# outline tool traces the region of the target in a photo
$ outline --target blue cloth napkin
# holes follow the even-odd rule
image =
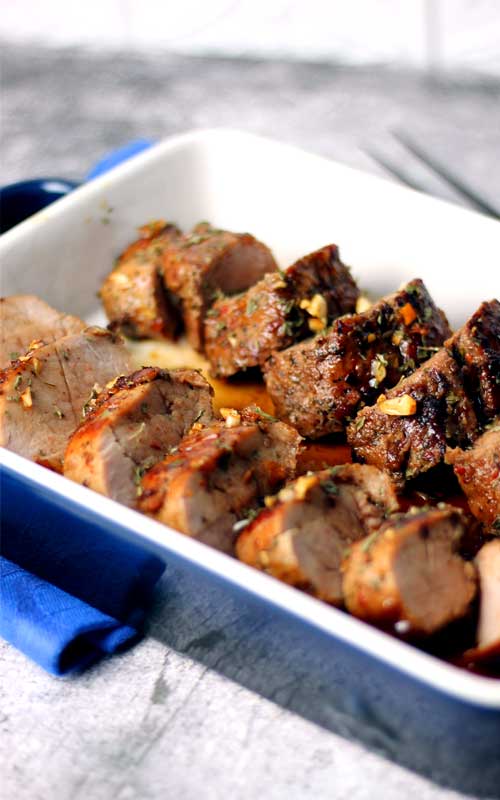
[[[144,615],[141,609],[135,617],[133,625],[125,625],[42,579],[24,570],[6,558],[0,557],[0,635],[6,640],[53,675],[62,675],[72,671],[84,669],[104,655],[115,653],[131,645],[140,638],[139,627]]]
[[[3,477],[3,491],[8,491],[10,503],[5,503],[2,525],[2,553],[14,556],[32,571],[28,571],[4,556],[0,556],[0,636],[13,645],[50,673],[57,675],[84,669],[104,655],[115,653],[131,645],[140,638],[140,630],[145,617],[145,598],[163,572],[164,565],[151,555],[123,547],[119,556],[102,549],[98,531],[95,543],[90,532],[85,543],[85,553],[78,552],[78,542],[65,543],[65,561],[58,549],[59,525],[63,512],[50,509],[43,518],[29,524],[29,509],[24,509],[24,530],[20,531],[18,521],[10,517],[13,506],[23,506],[22,497],[16,498],[14,493],[22,490],[18,482],[10,485],[8,476]],[[132,142],[102,159],[87,175],[88,181],[151,146],[152,142],[144,139]],[[108,609],[124,610],[126,619],[117,619],[58,587],[58,583],[103,604],[103,576],[96,580],[96,572],[103,563],[109,563],[110,573],[106,582],[108,597],[104,598]],[[25,183],[16,185],[16,215],[28,214],[57,198],[44,192],[43,199],[37,198],[38,208],[32,209],[32,187]],[[53,513],[59,513],[58,521],[50,518]],[[76,187],[68,182],[66,192]],[[4,205],[9,196],[3,193]],[[40,575],[49,576],[45,581]]]

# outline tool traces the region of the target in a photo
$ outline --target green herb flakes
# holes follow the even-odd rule
[[[248,299],[248,300],[246,308],[246,313],[249,317],[251,315],[258,309],[259,305],[258,300],[252,297]]]
[[[363,553],[367,553],[375,541],[378,535],[378,531],[375,531],[366,538],[363,542],[361,546],[362,551]]]
[[[270,422],[278,422],[278,419],[275,417],[262,410],[259,406],[254,406],[255,411],[257,412],[261,418]]]

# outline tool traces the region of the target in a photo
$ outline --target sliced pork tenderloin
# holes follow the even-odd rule
[[[182,440],[177,451],[145,473],[141,483],[142,492],[138,502],[139,509],[180,532],[232,554],[238,521],[255,511],[262,497],[276,490],[294,474],[300,438],[294,429],[280,422],[270,422],[259,417],[255,422],[247,421],[236,412],[230,411],[225,423],[218,423],[200,430],[194,430]]]
[[[0,298],[0,369],[7,367],[11,361],[16,360],[27,352],[31,343],[40,340],[49,343],[67,335],[80,332],[88,325],[78,318],[58,311],[36,296],[32,295],[15,295],[7,297]]]
[[[445,345],[461,368],[466,391],[474,400],[478,417],[482,424],[486,424],[500,413],[500,302],[495,299],[491,301],[483,302],[479,308]]]
[[[459,548],[467,527],[466,516],[456,508],[440,503],[440,507],[425,509],[412,509],[408,513],[395,515],[384,523],[378,531],[352,545],[343,565],[343,593],[347,610],[354,615],[369,622],[386,627],[392,626],[401,634],[430,635],[449,623],[466,615],[475,596],[477,587],[476,571],[472,562],[465,561],[459,554]]]
[[[445,456],[447,444],[469,447],[477,435],[478,424],[472,401],[465,393],[459,368],[443,347],[427,362],[395,387],[379,397],[376,404],[362,409],[347,429],[347,437],[358,459],[389,472],[395,482],[399,485],[439,464]]]
[[[500,534],[500,417],[494,421],[476,441],[471,449],[465,450],[457,448],[448,450],[445,459],[447,463],[452,465],[456,476],[467,499],[469,507],[472,513],[484,526],[486,532]]]
[[[128,246],[117,260],[114,268],[104,281],[99,294],[112,329],[117,330],[132,338],[175,339],[181,327],[180,315],[173,298],[164,284],[162,266],[162,257],[165,250],[170,244],[181,236],[181,231],[174,225],[160,220],[139,229],[141,236],[137,241]]]
[[[247,233],[239,234],[214,228],[209,223],[200,223],[191,232],[173,242],[163,253],[163,274],[167,288],[180,302],[188,340],[196,350],[203,350],[204,322],[208,309],[220,293],[230,295],[243,291],[261,279],[264,274],[275,271],[277,266],[271,251],[263,244]]]
[[[494,539],[484,545],[476,556],[475,563],[478,572],[480,593],[478,626],[477,631],[477,644],[475,648],[466,652],[464,657],[468,661],[488,661],[493,658],[500,659],[500,539]]]
[[[296,427],[302,435],[313,438],[343,430],[348,418],[353,416],[362,404],[371,402],[381,391],[398,383],[401,377],[411,372],[451,334],[444,314],[435,306],[422,281],[417,279],[409,283],[397,292],[382,299],[363,312],[337,318],[328,332],[272,355],[264,366],[265,382],[278,416]]]
[[[341,466],[302,476],[286,486],[276,497],[267,499],[268,508],[260,513],[240,534],[236,544],[236,553],[239,559],[287,583],[302,589],[334,605],[342,605],[342,579],[340,567],[346,548],[354,542],[379,528],[387,514],[397,510],[398,502],[391,482],[385,474],[374,468],[355,464]]]
[[[447,448],[469,448],[481,432],[481,423],[491,421],[500,411],[500,396],[495,388],[498,361],[500,354],[500,337],[492,333],[500,323],[500,304],[494,301],[482,305],[466,324],[446,342],[444,347],[412,374],[377,399],[376,405],[362,409],[348,428],[347,436],[357,458],[389,471],[399,485],[443,461]],[[481,337],[481,347],[476,343],[469,359],[463,353],[456,359],[457,343],[464,343],[479,335],[480,319],[487,321],[490,335]]]
[[[142,474],[160,460],[176,446],[194,423],[209,424],[214,420],[211,401],[213,390],[200,373],[190,369],[164,370],[148,367],[118,378],[91,402],[84,420],[70,438],[64,459],[64,475],[69,478],[128,506],[136,505],[138,487]]]
[[[131,367],[128,353],[121,338],[102,329],[93,327],[79,333],[60,338],[48,344],[40,342],[31,350],[0,373],[0,445],[60,472],[68,439],[81,421],[83,408],[92,394],[118,375],[130,372]]]
[[[242,370],[261,365],[275,350],[281,350],[315,332],[322,330],[340,315],[354,311],[359,291],[348,269],[340,260],[338,249],[335,245],[329,245],[304,257],[296,262],[284,272],[267,275],[245,292],[235,297],[225,297],[215,301],[208,312],[205,321],[205,353],[211,365],[212,374],[219,377],[228,377]]]

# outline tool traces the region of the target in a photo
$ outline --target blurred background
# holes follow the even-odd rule
[[[153,0],[108,0],[86,3],[57,0],[13,0],[3,3],[0,24],[2,128],[1,183],[47,174],[78,179],[107,151],[137,137],[159,138],[194,128],[217,126],[236,127],[285,140],[358,167],[389,176],[388,163],[425,190],[460,203],[464,198],[415,159],[394,135],[407,135],[499,205],[500,161],[498,154],[500,124],[500,4],[492,0],[299,0],[185,0],[176,3]]]

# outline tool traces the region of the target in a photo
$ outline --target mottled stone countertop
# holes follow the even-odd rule
[[[260,693],[252,691],[248,676],[258,660],[269,658],[264,648],[252,654],[238,635],[239,617],[234,603],[218,606],[214,614],[210,586],[194,597],[181,589],[187,579],[168,570],[158,590],[146,637],[131,651],[104,661],[79,677],[54,680],[5,643],[0,643],[0,724],[2,732],[1,783],[5,800],[52,800],[86,798],[197,799],[239,798],[348,798],[352,800],[447,800],[462,796],[392,762],[357,741],[341,717],[329,728],[316,724],[309,715],[291,711],[298,682],[308,679],[293,672],[294,652],[287,652],[283,669],[270,668],[268,684]],[[498,142],[500,127],[500,84],[491,81],[442,79],[438,81],[400,70],[191,58],[165,55],[112,54],[56,51],[3,44],[2,51],[2,128],[1,171],[3,183],[37,175],[80,178],[101,154],[135,137],[161,137],[199,127],[230,126],[268,135],[381,174],[362,148],[379,145],[408,169],[412,161],[388,135],[391,129],[404,127],[500,206]],[[414,174],[430,191],[451,199],[454,194],[419,167]]]

